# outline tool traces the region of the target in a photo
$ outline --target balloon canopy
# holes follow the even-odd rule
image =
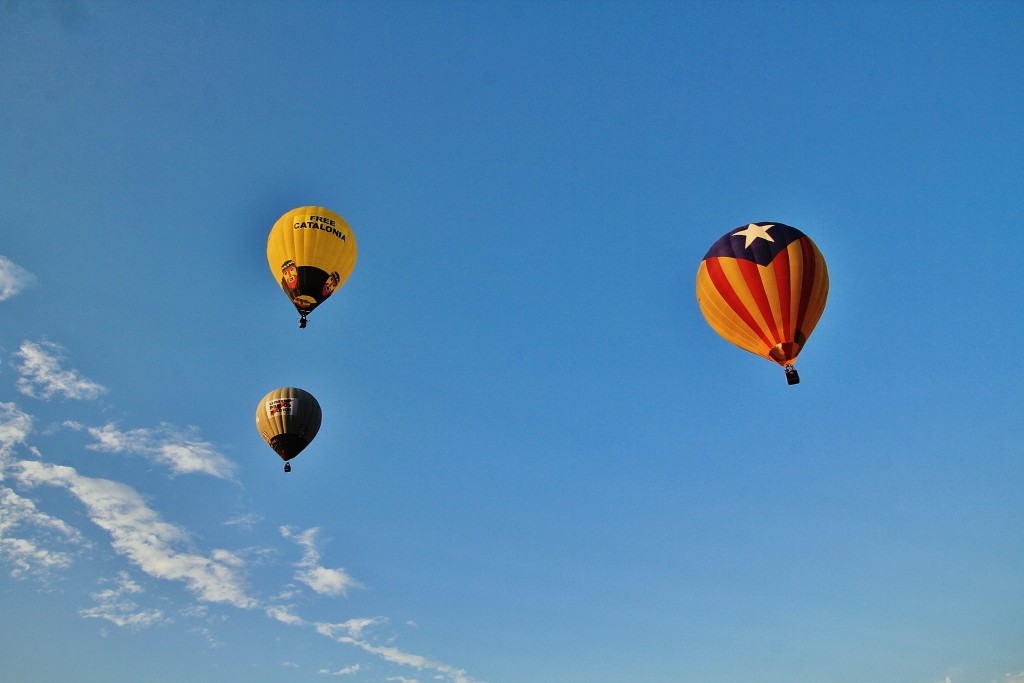
[[[318,433],[322,419],[321,407],[314,396],[306,391],[293,387],[286,387],[272,390],[262,398],[256,410],[256,425],[263,439],[286,462],[285,471],[290,471],[290,466],[287,462],[295,457],[305,449]]]
[[[714,243],[702,261],[697,274],[696,291],[701,311],[712,328],[724,338],[739,347],[783,366],[790,384],[798,384],[799,378],[793,364],[824,311],[829,287],[828,273],[824,259],[812,240],[795,228],[781,223],[761,222],[739,227],[727,233]]]
[[[267,256],[271,271],[283,290],[300,314],[300,327],[306,327],[306,316],[342,286],[353,271],[357,255],[357,247],[353,231],[340,215],[324,207],[304,206],[285,213],[274,225],[268,237]]]

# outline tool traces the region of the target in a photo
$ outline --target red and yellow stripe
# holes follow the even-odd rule
[[[804,236],[792,242],[767,265],[762,266],[748,260],[729,257],[709,257],[702,261],[697,276],[697,297],[702,311],[711,326],[724,338],[737,346],[781,365],[786,365],[795,359],[823,313],[828,291],[828,275],[823,257],[811,240]]]

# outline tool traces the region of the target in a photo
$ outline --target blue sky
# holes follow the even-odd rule
[[[1018,224],[1024,209],[1024,5],[1013,2],[717,3],[683,2],[9,2],[0,7],[0,587],[0,672],[9,681],[302,681],[504,683],[748,681],[770,683],[1021,683],[1024,679],[1024,448]],[[701,318],[693,283],[703,253],[726,230],[754,221],[783,221],[812,236],[828,263],[832,289],[823,318],[798,361],[802,384],[789,388],[779,368],[727,344]],[[265,263],[266,234],[281,213],[306,204],[329,206],[348,220],[360,245],[355,273],[303,330]],[[276,386],[302,386],[324,406],[324,427],[287,476],[252,424],[256,401]]]

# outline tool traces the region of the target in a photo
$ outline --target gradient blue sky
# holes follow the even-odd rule
[[[5,2],[0,18],[0,679],[15,682],[303,681],[501,683],[1021,683],[1024,679],[1024,436],[1020,239],[1024,200],[1024,5],[1019,2]],[[702,320],[693,283],[703,253],[725,231],[752,221],[783,221],[811,235],[827,259],[833,286],[824,316],[798,363],[803,383],[789,388],[780,369],[724,342]],[[302,329],[265,263],[266,234],[281,213],[306,203],[331,207],[350,222],[361,250],[352,278]],[[287,384],[311,390],[325,410],[323,430],[287,476],[252,424],[258,399]]]

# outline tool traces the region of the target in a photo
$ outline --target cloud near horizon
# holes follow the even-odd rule
[[[84,505],[89,519],[110,535],[112,549],[150,577],[181,583],[202,602],[223,604],[244,609],[261,608],[261,602],[247,593],[243,580],[244,562],[238,553],[217,548],[204,555],[191,551],[192,542],[186,530],[163,520],[134,488],[118,481],[84,476],[71,467],[34,460],[15,460],[14,451],[18,446],[28,447],[27,440],[32,430],[32,418],[12,403],[0,403],[0,481],[8,474],[24,487],[50,486],[65,489]],[[353,646],[388,663],[431,672],[431,678],[456,683],[474,683],[464,670],[389,646],[379,646],[369,640],[369,632],[388,623],[385,617],[354,618],[342,623],[308,622],[286,605],[263,606],[267,617],[284,625],[308,628],[339,643]],[[80,617],[104,620],[121,628],[136,629],[172,621],[161,609],[141,607],[137,602],[142,589],[125,570],[105,582],[112,585],[90,594],[96,605],[78,610]],[[362,586],[342,569],[322,568],[317,543],[319,526],[297,532],[290,527],[279,527],[281,536],[298,544],[303,551],[295,578],[320,595],[344,595],[348,589]],[[0,527],[0,540],[11,540],[7,532],[19,525],[29,525],[57,532],[69,544],[87,546],[80,533],[60,520],[35,509],[35,503],[0,485],[0,501],[6,526]],[[43,548],[27,539],[14,539],[12,543],[0,545],[0,559],[7,560],[18,571],[46,567],[65,569],[70,563],[70,554]],[[217,644],[207,632],[203,633],[212,646]],[[341,670],[327,673],[342,675]]]
[[[127,558],[144,572],[156,578],[183,582],[200,600],[228,604],[242,608],[255,608],[259,603],[246,593],[240,570],[241,560],[227,550],[214,550],[209,558],[181,548],[192,544],[185,529],[163,520],[159,514],[148,506],[142,496],[128,485],[111,480],[84,476],[71,467],[32,461],[21,461],[17,466],[17,479],[26,486],[48,485],[66,489],[84,505],[91,520],[111,535],[113,550]]]
[[[198,552],[187,529],[165,520],[134,487],[120,481],[84,475],[71,466],[48,462],[29,441],[35,419],[14,403],[0,403],[0,482],[12,482],[26,491],[45,486],[66,491],[83,506],[88,520],[107,533],[111,549],[148,577],[181,584],[201,603],[223,605],[243,609],[263,609],[267,617],[279,623],[310,629],[337,642],[351,646],[391,664],[429,671],[431,679],[462,683],[473,683],[463,670],[390,646],[380,646],[368,639],[367,632],[389,622],[385,617],[356,618],[337,625],[307,621],[287,606],[256,599],[246,587],[244,554],[225,549]],[[45,578],[47,571],[67,570],[84,550],[92,546],[81,532],[63,520],[38,509],[38,502],[0,483],[0,558],[16,577]],[[192,432],[186,434],[164,423],[157,429],[120,430],[111,423],[93,429],[65,419],[64,427],[86,431],[96,441],[86,449],[139,454],[170,467],[175,472],[201,472],[227,479],[235,466]],[[54,344],[25,342],[17,354],[21,361],[18,389],[34,398],[95,398],[106,389],[75,372],[61,368],[62,348]],[[96,619],[131,631],[174,621],[164,610],[139,604],[145,592],[126,570],[121,570],[113,577],[101,580],[101,589],[88,593],[94,604],[77,610],[82,619]],[[303,550],[293,578],[321,596],[345,596],[350,589],[364,587],[343,569],[323,567],[318,542],[319,526],[300,531],[283,525],[278,532]],[[249,512],[229,522],[250,527],[259,519]],[[325,673],[343,677],[358,672],[357,665]],[[213,647],[218,644],[207,629],[191,629],[205,636]]]

